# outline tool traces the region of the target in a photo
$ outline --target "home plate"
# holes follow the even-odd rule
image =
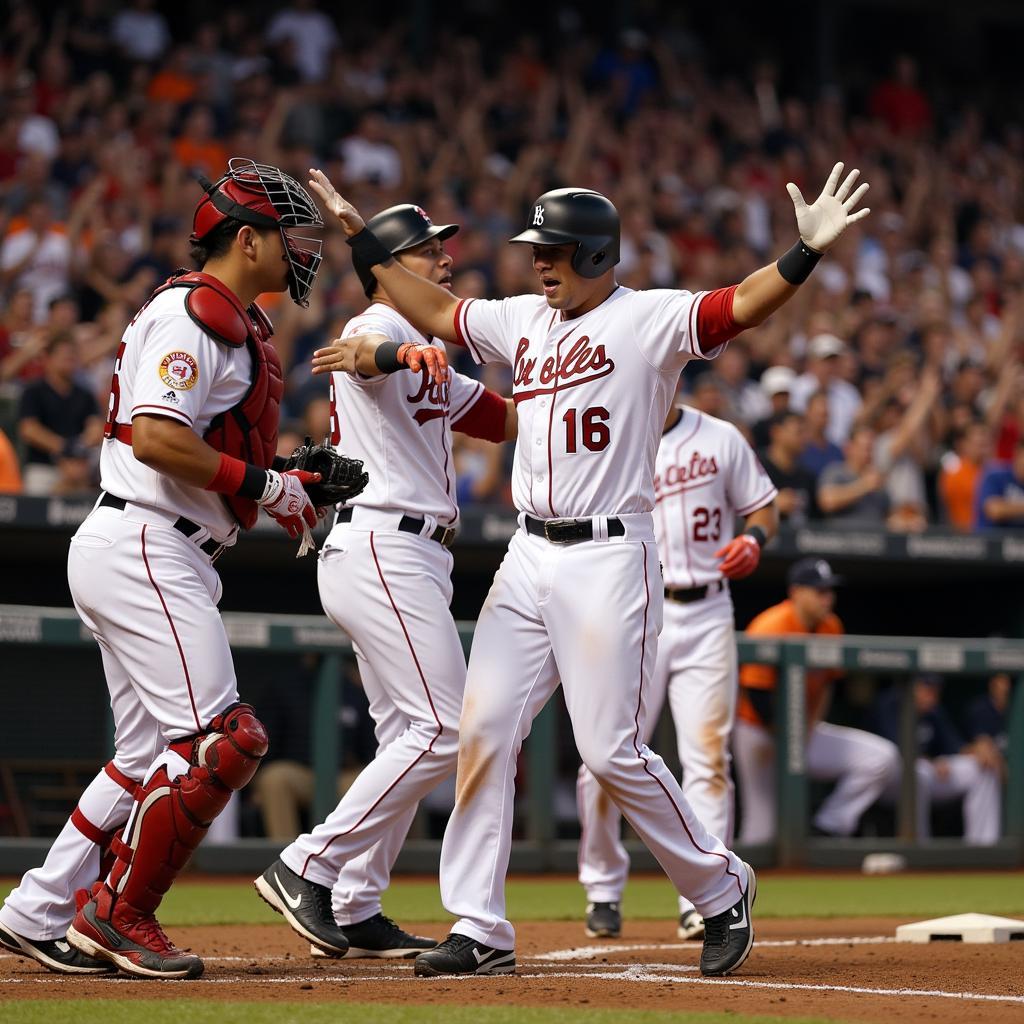
[[[933,941],[961,941],[967,943],[1003,943],[1016,940],[1024,942],[1024,921],[976,913],[967,913],[903,925],[896,928],[896,942],[926,943]]]

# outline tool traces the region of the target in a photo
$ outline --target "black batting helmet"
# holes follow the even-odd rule
[[[557,245],[574,242],[578,245],[572,261],[573,269],[584,278],[596,278],[616,265],[620,259],[620,220],[616,208],[606,197],[595,191],[576,188],[563,188],[547,192],[538,198],[529,211],[527,228],[509,242],[539,245]]]
[[[459,231],[459,225],[435,225],[421,207],[410,204],[400,204],[381,211],[367,222],[366,226],[393,255],[421,244],[434,238],[445,240]],[[361,261],[354,252],[353,262],[367,297],[371,297],[377,283],[370,267]]]

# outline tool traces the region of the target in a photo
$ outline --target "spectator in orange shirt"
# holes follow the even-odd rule
[[[22,490],[22,483],[19,465],[16,453],[10,440],[4,431],[0,428],[0,494],[20,494]]]
[[[957,530],[970,531],[974,523],[974,507],[978,484],[992,447],[991,431],[983,422],[975,420],[960,428],[955,432],[952,450],[943,457],[938,483],[938,491],[947,521]]]
[[[823,721],[829,702],[831,684],[840,674],[832,670],[808,670],[806,675],[807,721],[806,771],[811,779],[837,782],[813,818],[812,829],[818,834],[846,836],[854,834],[863,813],[899,775],[901,762],[897,746],[883,738],[861,730],[837,726]],[[774,840],[776,825],[774,702],[777,668],[765,665],[743,664],[739,674],[740,690],[733,744],[743,812],[740,842],[765,844]],[[838,635],[845,631],[833,610],[836,588],[842,581],[824,560],[809,558],[793,564],[788,575],[789,598],[757,615],[747,628],[747,636]]]
[[[200,172],[212,179],[218,178],[223,172],[228,160],[228,153],[226,149],[216,137],[216,123],[212,112],[207,106],[196,106],[188,115],[184,123],[182,134],[173,142],[173,150],[175,158],[181,166],[192,172]]]

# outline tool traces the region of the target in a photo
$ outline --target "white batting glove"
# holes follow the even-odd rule
[[[858,169],[851,170],[845,180],[836,188],[845,165],[839,161],[834,167],[822,192],[814,203],[808,206],[796,184],[789,182],[786,187],[794,204],[800,237],[806,246],[820,253],[826,252],[849,225],[868,215],[870,208],[864,208],[851,213],[869,187],[868,183],[863,183],[850,195],[851,190],[860,174]]]

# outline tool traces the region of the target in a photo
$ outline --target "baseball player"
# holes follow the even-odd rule
[[[333,438],[361,452],[372,480],[365,491],[339,512],[317,566],[320,595],[327,616],[352,637],[379,744],[375,760],[365,768],[328,818],[310,833],[299,836],[255,882],[257,891],[314,949],[334,956],[409,957],[436,946],[436,940],[408,934],[381,913],[381,894],[421,798],[456,771],[459,722],[466,671],[465,655],[450,610],[452,557],[449,551],[459,518],[451,443],[452,429],[497,442],[516,436],[515,405],[467,377],[446,371],[444,346],[420,333],[398,311],[368,266],[357,259],[356,267],[371,305],[346,325],[341,345],[316,353],[314,372],[331,372],[331,426]],[[443,242],[458,231],[457,225],[434,225],[420,207],[400,204],[371,218],[372,229],[406,269],[450,290],[452,262]],[[408,374],[395,356],[411,344],[420,346],[431,371]]]
[[[864,811],[892,785],[898,784],[901,768],[899,750],[893,742],[863,730],[835,725],[824,721],[830,697],[831,685],[843,673],[830,669],[817,669],[806,672],[807,777],[836,784],[816,813],[811,826],[819,835],[852,836]],[[777,667],[747,663],[739,668],[738,720],[734,736],[734,750],[743,806],[742,841],[753,844],[772,842],[775,836],[777,803],[775,779],[774,694],[778,679]],[[844,629],[834,610],[835,588],[843,582],[823,559],[807,558],[793,563],[788,573],[788,598],[758,614],[747,627],[748,636],[839,635]]]
[[[684,795],[707,831],[732,845],[734,796],[730,767],[730,741],[735,713],[737,670],[733,607],[727,581],[748,576],[758,567],[761,548],[777,531],[776,490],[748,443],[734,425],[684,406],[670,410],[655,463],[654,532],[663,569],[665,608],[657,661],[644,697],[645,742],[651,738],[667,694],[676,731]],[[629,858],[620,840],[620,815],[585,764],[578,776],[577,801],[580,816],[579,877],[588,897],[586,932],[590,937],[616,937],[621,931],[620,901],[628,874]],[[680,895],[679,938],[703,938],[703,917],[690,901]],[[746,518],[743,533],[734,536],[735,516]]]
[[[190,242],[201,272],[179,274],[157,289],[128,326],[116,355],[100,465],[103,494],[71,540],[67,574],[76,609],[100,646],[115,725],[115,756],[90,783],[41,867],[28,872],[0,910],[0,943],[62,974],[100,974],[119,968],[139,977],[196,978],[203,970],[202,959],[171,944],[154,915],[164,895],[230,797],[250,780],[267,748],[266,734],[252,707],[239,700],[228,641],[217,607],[222,588],[213,562],[264,509],[294,537],[317,520],[304,488],[316,475],[278,472],[273,467],[282,381],[269,322],[254,300],[260,293],[286,290],[304,306],[321,262],[319,238],[303,237],[302,229],[322,228],[322,218],[306,189],[280,169],[234,158],[225,177],[210,185],[196,209]],[[113,864],[100,864],[108,847]]]
[[[731,972],[746,959],[754,939],[750,911],[757,890],[753,872],[704,828],[662,761],[644,744],[643,697],[653,671],[664,598],[653,525],[655,455],[679,371],[691,358],[713,358],[733,335],[762,321],[788,299],[846,227],[868,211],[852,212],[866,186],[855,189],[856,171],[839,184],[843,166],[837,163],[821,196],[809,207],[791,184],[801,238],[777,263],[759,269],[735,286],[697,294],[670,290],[634,291],[617,285],[613,271],[619,257],[619,216],[609,199],[588,189],[566,188],[543,194],[529,210],[527,228],[511,241],[530,245],[541,293],[494,301],[464,300],[402,268],[319,170],[311,171],[311,185],[341,222],[358,259],[368,263],[398,309],[426,334],[463,343],[478,362],[498,361],[511,366],[519,425],[512,486],[520,524],[477,621],[461,718],[456,802],[441,849],[442,902],[458,919],[446,941],[415,959],[419,975],[512,973],[515,969],[514,930],[505,915],[504,884],[510,851],[516,758],[533,719],[561,681],[581,758],[659,860],[679,892],[687,894],[706,921],[700,970],[709,976]]]

